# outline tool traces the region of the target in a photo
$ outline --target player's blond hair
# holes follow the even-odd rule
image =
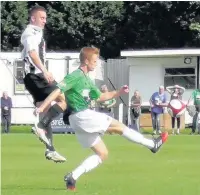
[[[98,48],[94,47],[83,47],[80,52],[79,59],[80,59],[80,63],[83,64],[84,64],[86,59],[90,60],[90,59],[94,54],[98,55],[100,54],[100,50]]]

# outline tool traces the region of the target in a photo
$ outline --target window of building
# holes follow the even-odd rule
[[[14,68],[15,66],[14,71],[15,69],[14,74],[15,75],[14,82],[14,93],[17,94],[25,94],[29,92],[25,89],[23,78],[24,76],[23,77],[24,71],[24,61],[20,60],[16,60],[18,61],[15,61]]]
[[[23,82],[24,74],[24,68],[25,64],[23,60],[16,60],[14,64],[14,91],[15,94],[29,94],[29,92],[25,89],[24,80]],[[46,66],[48,71],[48,61],[46,61]]]
[[[175,84],[185,87],[187,89],[195,89],[196,87],[196,72],[195,67],[185,68],[185,67],[183,68],[165,68],[164,83],[164,85],[165,87],[170,86],[177,85]]]

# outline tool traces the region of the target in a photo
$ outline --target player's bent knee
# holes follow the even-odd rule
[[[64,101],[65,103],[65,95],[64,94],[60,94],[57,98],[58,101],[63,102]]]
[[[122,123],[114,119],[113,119],[107,131],[110,133],[113,133],[121,135],[123,134],[123,131],[126,127],[127,126]]]
[[[64,112],[67,108],[67,103],[66,103],[64,94],[60,94],[57,98],[56,100],[58,105],[62,108],[62,109]]]
[[[101,159],[103,161],[107,159],[108,157],[108,150],[105,144],[102,140],[98,140],[100,141],[92,147],[91,148]]]

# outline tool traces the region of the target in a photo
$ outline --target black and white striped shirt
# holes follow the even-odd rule
[[[24,70],[26,74],[29,73],[35,73],[33,74],[41,73],[41,69],[40,71],[35,64],[34,64],[29,55],[29,51],[35,50],[38,54],[43,64],[45,65],[45,60],[46,50],[45,41],[43,37],[43,30],[39,27],[29,24],[26,28],[21,37],[21,42],[24,47],[24,48],[22,52],[22,59],[25,60],[25,70]]]

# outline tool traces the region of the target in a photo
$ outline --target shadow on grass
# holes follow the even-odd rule
[[[36,191],[45,190],[49,190],[62,191],[66,191],[65,187],[61,188],[51,187],[43,187],[35,186],[37,187],[29,186],[8,186],[6,187],[1,187],[1,190],[7,190],[5,191],[9,190],[7,191],[13,190],[11,191],[16,190],[32,190]]]

